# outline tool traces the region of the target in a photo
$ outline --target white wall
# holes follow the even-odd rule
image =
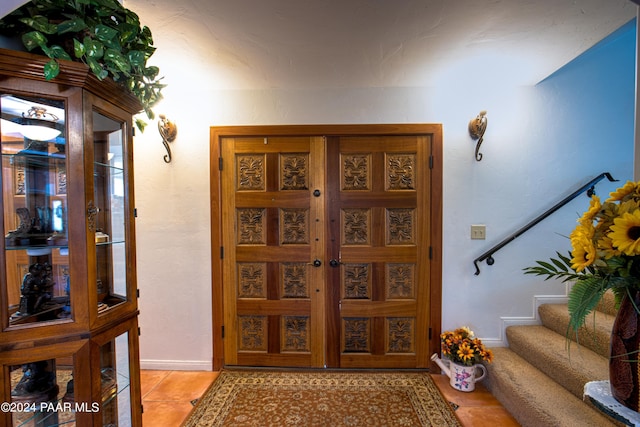
[[[367,123],[443,123],[444,133],[444,196],[443,329],[467,324],[489,344],[503,345],[503,324],[535,322],[535,296],[548,295],[550,300],[564,295],[564,286],[522,275],[522,268],[569,246],[565,237],[589,201],[582,196],[495,255],[495,266],[480,265],[481,275],[475,276],[472,260],[584,182],[605,170],[623,181],[633,176],[633,82],[628,82],[633,65],[628,54],[601,48],[536,87],[516,87],[506,80],[494,81],[491,72],[501,66],[489,57],[482,63],[452,65],[436,88],[318,89],[291,91],[220,91],[215,69],[204,68],[188,40],[177,36],[171,26],[154,25],[154,39],[160,48],[152,59],[166,77],[165,100],[155,109],[178,123],[179,135],[173,146],[173,163],[163,163],[164,150],[154,122],[135,138],[135,174],[141,326],[141,356],[143,368],[176,369],[210,369],[212,356],[209,185],[209,126],[259,124]],[[483,109],[488,111],[489,125],[482,148],[483,160],[477,163],[473,156],[475,142],[468,137],[467,122]],[[487,241],[469,239],[470,224],[487,224]],[[0,16],[25,1],[3,0]],[[618,185],[602,182],[596,189],[604,197]]]
[[[163,163],[164,150],[154,124],[135,139],[135,163],[138,251],[138,278],[140,291],[142,368],[183,369],[207,369],[211,367],[211,298],[209,188],[209,126],[260,124],[366,123],[443,123],[444,132],[444,198],[443,329],[467,324],[489,344],[502,345],[504,320],[535,322],[534,295],[565,295],[564,286],[522,275],[522,268],[568,247],[566,236],[589,201],[583,196],[495,255],[496,265],[481,264],[481,275],[474,276],[473,259],[586,181],[606,170],[623,180],[632,178],[633,94],[627,94],[627,86],[615,88],[611,92],[584,90],[581,85],[611,86],[615,81],[627,79],[628,71],[609,73],[596,66],[595,74],[576,79],[570,71],[566,79],[578,82],[567,85],[561,72],[558,86],[551,80],[536,87],[514,87],[505,82],[491,82],[488,75],[479,80],[484,84],[464,85],[459,80],[445,81],[436,88],[312,89],[306,90],[220,91],[209,86],[216,70],[201,69],[197,56],[187,50],[158,50],[153,59],[166,77],[165,99],[155,110],[178,123],[178,138],[172,145],[173,163]],[[483,160],[477,163],[474,158],[475,143],[467,134],[467,123],[482,110],[488,110],[489,125],[482,148]],[[470,240],[470,224],[487,224],[487,241]],[[170,41],[170,29],[154,31],[157,46]],[[605,197],[616,185],[601,183],[596,190]]]
[[[2,17],[10,13],[14,10],[18,8],[20,6],[28,2],[30,0],[2,0],[2,2],[0,5],[0,17]]]

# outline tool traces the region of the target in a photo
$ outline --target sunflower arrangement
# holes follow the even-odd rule
[[[640,182],[635,183],[630,181],[612,193],[609,198],[602,203],[597,195],[592,196],[589,208],[579,219],[576,227],[569,236],[572,248],[568,256],[557,252],[558,258],[551,258],[549,262],[537,261],[535,266],[524,268],[525,274],[546,276],[545,280],[553,278],[574,282],[568,296],[568,305],[570,317],[570,328],[575,331],[584,325],[586,316],[593,311],[606,291],[611,290],[614,294],[618,306],[624,296],[636,290],[640,290]]]
[[[486,348],[479,338],[475,338],[474,333],[467,326],[458,328],[453,331],[447,331],[441,334],[442,355],[454,362],[461,365],[472,366],[483,361],[491,363],[493,359],[493,354],[491,350]]]

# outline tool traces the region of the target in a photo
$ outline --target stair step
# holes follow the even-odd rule
[[[577,335],[573,332],[568,335],[569,316],[567,304],[543,304],[538,308],[538,312],[543,325],[564,337],[568,337],[575,341],[580,345],[588,348],[608,359],[610,351],[610,339],[612,327],[615,319],[615,315],[602,312],[597,310],[587,316],[585,324],[579,331]]]
[[[505,329],[510,349],[524,359],[530,364],[558,382],[577,397],[582,399],[585,384],[590,381],[605,380],[609,379],[609,368],[608,359],[586,348],[568,340],[563,336],[543,326],[512,326]]]
[[[615,297],[612,291],[610,290],[604,294],[602,299],[598,305],[597,310],[615,317],[618,311],[615,306]]]
[[[617,425],[607,417],[591,407],[548,376],[544,374],[508,348],[493,348],[494,356],[494,362],[486,365],[489,373],[485,379],[486,386],[492,393],[523,427],[558,426],[574,427],[579,426],[584,427],[589,426],[600,427]]]

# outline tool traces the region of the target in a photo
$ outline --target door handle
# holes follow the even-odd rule
[[[329,263],[331,267],[335,268],[339,266],[341,263],[341,262],[335,259],[331,259]]]
[[[315,267],[320,267],[322,264],[321,260],[317,259],[315,259],[311,264]]]

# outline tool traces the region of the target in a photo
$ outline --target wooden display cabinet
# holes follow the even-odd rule
[[[45,81],[42,69],[49,58],[0,48],[0,146],[2,157],[2,210],[0,254],[0,403],[0,425],[51,426],[66,424],[86,426],[141,426],[141,411],[134,228],[132,143],[132,116],[141,110],[139,100],[110,80],[99,81],[83,64],[61,61],[61,72],[53,81]]]

